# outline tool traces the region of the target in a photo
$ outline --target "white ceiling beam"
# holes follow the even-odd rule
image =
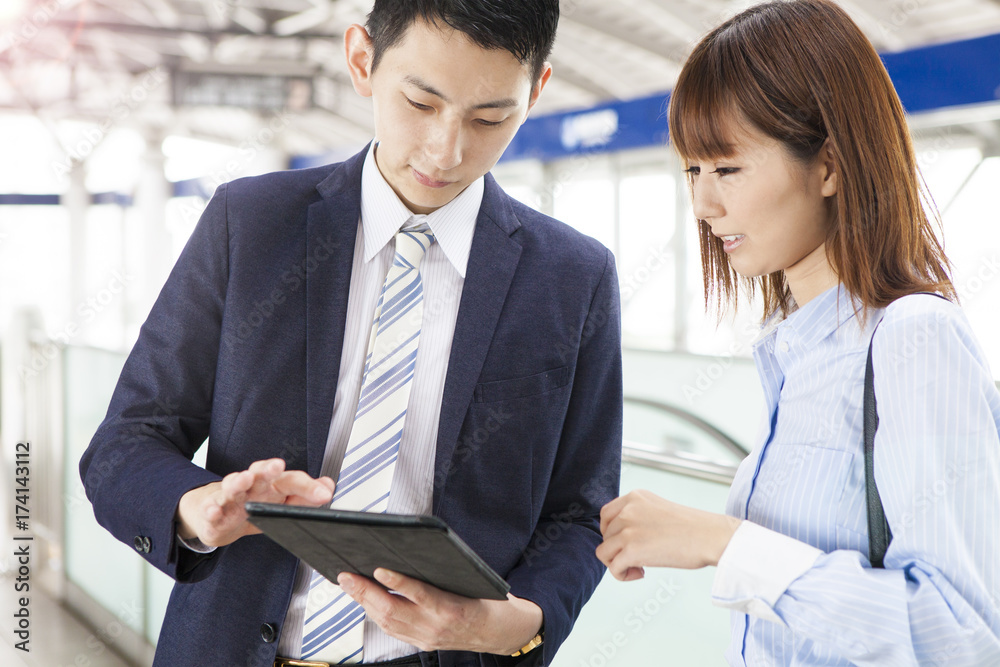
[[[272,26],[273,33],[280,36],[290,36],[307,30],[327,21],[330,17],[332,4],[327,0],[312,0],[313,7],[303,12],[289,16],[274,22]]]
[[[171,27],[177,27],[180,23],[180,14],[173,4],[167,0],[142,0],[142,4],[146,5],[152,12],[159,24]],[[131,2],[130,5],[134,6]]]
[[[266,20],[256,13],[244,7],[237,6],[234,10],[232,16],[232,21],[237,24],[256,34],[264,34],[267,30],[268,26]]]
[[[905,29],[908,22],[912,20],[912,13],[905,10],[897,11],[891,8],[892,16],[887,20],[877,17],[868,10],[853,0],[839,0],[839,3],[858,24],[861,29],[876,46],[895,51],[903,50],[906,46],[906,41],[900,36],[899,32]],[[913,5],[919,6],[920,2]]]
[[[707,30],[692,23],[666,7],[675,5],[677,3],[667,3],[662,1],[646,0],[625,0],[623,9],[625,14],[634,17],[642,17],[643,23],[655,23],[656,27],[666,31],[679,41],[683,43],[693,43],[700,39]],[[618,6],[617,2],[612,6]]]
[[[571,64],[569,59],[564,60],[554,54],[549,58],[553,66],[553,76],[562,81],[582,90],[595,97],[599,101],[618,99],[620,97],[599,83],[596,77],[591,77],[579,71],[579,66]]]
[[[219,0],[201,0],[204,16],[210,28],[214,30],[219,30],[225,27],[231,19],[232,8],[232,4]]]
[[[600,34],[605,39],[610,38],[619,44],[619,48],[639,49],[660,59],[676,64],[679,58],[683,59],[687,46],[687,42],[682,42],[683,48],[678,43],[665,40],[659,40],[640,35],[620,25],[610,23],[593,15],[578,11],[569,17],[560,20],[563,28],[569,23]]]
[[[681,44],[675,41],[661,40],[637,34],[621,26],[611,25],[594,16],[587,15],[582,17],[579,12],[571,19],[561,20],[561,29],[564,34],[576,28],[576,32],[584,31],[597,34],[604,40],[615,43],[612,48],[620,50],[641,50],[644,54],[653,56],[677,69],[687,54],[687,44]]]

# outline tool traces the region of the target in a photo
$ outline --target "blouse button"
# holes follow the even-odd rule
[[[782,352],[786,352],[787,353],[789,351],[790,347],[789,343],[786,341],[782,341],[779,346]]]

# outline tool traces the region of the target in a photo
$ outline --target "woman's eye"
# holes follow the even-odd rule
[[[721,176],[730,175],[735,173],[739,171],[739,168],[729,167],[720,167],[711,173],[716,173]]]
[[[684,173],[686,173],[691,176],[697,175],[700,174],[700,167],[694,166],[688,168],[684,170]]]

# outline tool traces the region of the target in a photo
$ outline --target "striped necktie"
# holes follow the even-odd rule
[[[331,504],[331,508],[383,513],[387,511],[389,494],[402,434],[417,354],[423,308],[423,291],[419,268],[426,251],[434,241],[432,233],[423,225],[411,230],[402,230],[396,234],[394,261],[387,274],[375,311],[356,416]],[[361,662],[365,611],[335,584],[314,571],[306,604],[302,651],[302,659],[320,660],[336,664]]]

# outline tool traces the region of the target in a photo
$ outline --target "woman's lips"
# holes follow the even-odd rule
[[[724,242],[723,250],[728,253],[731,252],[741,245],[745,239],[745,235],[729,235],[721,237]]]
[[[442,188],[451,184],[449,181],[439,181],[432,179],[415,169],[411,167],[412,174],[415,180],[422,185],[432,188]]]

